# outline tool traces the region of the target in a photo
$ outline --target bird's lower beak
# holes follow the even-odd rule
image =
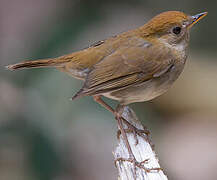
[[[208,12],[202,12],[204,13],[200,13],[196,15],[192,16],[191,15],[191,20],[192,20],[190,24],[189,22],[188,28],[190,28],[200,20],[208,14]]]

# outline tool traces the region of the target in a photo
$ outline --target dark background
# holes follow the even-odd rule
[[[193,28],[191,33],[190,54],[185,70],[179,79],[166,94],[150,102],[139,103],[131,105],[141,120],[151,131],[161,165],[170,179],[177,180],[211,180],[216,179],[217,153],[217,55],[217,14],[216,10],[217,0],[191,0],[185,1],[163,0],[55,0],[0,0],[0,178],[6,180],[63,180],[74,179],[84,180],[88,179],[101,180],[117,179],[117,172],[114,166],[112,152],[116,143],[116,123],[112,115],[94,102],[91,97],[85,97],[72,102],[68,99],[77,92],[83,83],[53,69],[36,69],[13,72],[6,71],[3,66],[25,60],[60,56],[87,47],[94,42],[142,25],[155,15],[161,12],[169,10],[179,10],[192,15],[206,11],[210,13]],[[115,102],[108,100],[114,107]]]

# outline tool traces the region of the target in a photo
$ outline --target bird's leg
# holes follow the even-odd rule
[[[138,135],[145,139],[147,141],[148,141],[151,146],[152,146],[152,143],[150,139],[150,131],[144,126],[143,125],[143,130],[141,129],[139,129],[133,125],[125,119],[122,116],[124,108],[125,107],[119,104],[116,109],[115,112],[115,117],[120,116],[118,117],[122,118],[122,120],[128,127],[129,128],[124,130],[126,131],[124,132],[133,133],[134,137],[136,141],[136,146],[138,143],[138,139],[136,135]],[[120,133],[119,131],[117,137],[119,138]],[[146,136],[144,135],[145,133],[146,135]]]
[[[117,120],[117,117],[121,118],[124,123],[128,126],[128,127],[129,128],[124,130],[129,133],[133,133],[136,141],[136,144],[138,144],[138,140],[136,134],[137,134],[142,137],[152,145],[150,138],[150,134],[149,130],[145,127],[144,126],[144,130],[139,129],[134,126],[125,119],[122,117],[123,109],[125,108],[123,108],[119,105],[116,109],[115,111],[112,107],[102,100],[100,95],[96,96],[93,96],[94,100],[105,108],[109,111],[113,113]],[[117,135],[118,139],[120,134],[120,130],[119,130]],[[146,135],[146,136],[144,135],[145,133]]]
[[[125,119],[122,117],[123,109],[124,111],[124,106],[118,105],[116,109],[117,110],[115,110],[101,99],[101,96],[93,96],[94,100],[101,105],[114,114],[117,121],[120,132],[122,135],[126,146],[129,153],[129,158],[118,158],[115,160],[115,164],[118,161],[127,161],[133,163],[134,167],[134,172],[136,172],[136,167],[144,169],[146,172],[157,171],[162,170],[159,168],[145,168],[143,165],[149,160],[145,160],[141,162],[138,162],[135,157],[133,153],[126,134],[127,133],[123,126],[123,123],[121,122],[125,122],[129,129],[126,131],[130,132],[134,132],[133,133],[136,139],[138,138],[137,137],[136,134],[141,135],[147,140],[147,138],[141,133],[144,133],[143,130],[140,130],[131,124]],[[145,134],[147,134],[147,131],[145,131]],[[149,136],[149,131],[148,134]],[[138,139],[137,141],[138,144]]]
[[[98,103],[109,111],[113,113],[114,115],[115,113],[115,112],[113,108],[105,102],[102,100],[100,95],[96,96],[93,96],[93,99]]]
[[[116,116],[116,117],[118,124],[119,129],[122,135],[125,142],[125,144],[128,150],[129,156],[129,158],[127,159],[123,158],[117,159],[116,158],[115,163],[118,161],[128,161],[132,163],[133,163],[134,171],[134,177],[136,180],[136,166],[138,162],[137,161],[133,153],[130,145],[125,131],[122,123],[122,119],[121,116]]]
[[[159,168],[148,168],[144,167],[144,165],[146,162],[147,164],[149,159],[147,159],[141,162],[138,162],[135,157],[133,153],[126,134],[126,129],[124,129],[122,122],[124,119],[126,123],[127,121],[128,130],[133,133],[137,141],[137,145],[138,143],[138,142],[136,134],[141,135],[145,138],[146,142],[148,140],[144,135],[142,131],[131,124],[126,120],[122,117],[122,114],[125,106],[119,105],[118,105],[116,109],[116,120],[117,118],[119,128],[124,140],[128,150],[129,154],[129,158],[118,158],[115,160],[115,164],[118,161],[127,161],[133,163],[134,167],[134,172],[135,172],[134,176],[136,173],[136,167],[140,168],[144,170],[148,173],[150,173],[154,171],[159,171],[163,169]]]
[[[136,141],[136,146],[138,143],[138,139],[136,135],[138,129],[130,123],[125,119],[122,117],[122,115],[124,110],[124,106],[123,106],[119,104],[116,108],[115,113],[115,117],[117,120],[120,119],[125,122],[125,123],[128,127],[128,129],[124,129],[123,127],[125,133],[133,133],[134,137]],[[118,135],[119,133],[118,138],[119,140],[119,135],[124,133],[121,132],[121,131],[120,127],[119,130]],[[147,140],[147,138],[144,139]]]

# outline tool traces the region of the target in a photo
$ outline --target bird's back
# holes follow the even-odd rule
[[[56,68],[61,71],[65,72],[74,77],[80,79],[85,79],[88,73],[96,64],[102,61],[106,58],[107,58],[116,51],[122,47],[129,46],[129,44],[133,44],[134,42],[133,37],[140,35],[135,31],[137,30],[130,30],[132,31],[125,32],[121,34],[111,37],[105,40],[99,41],[95,43],[88,48],[83,50],[59,57],[58,60],[63,61],[70,60],[62,66]]]

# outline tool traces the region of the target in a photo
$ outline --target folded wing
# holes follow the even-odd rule
[[[172,64],[172,57],[170,54],[169,50],[163,48],[163,47],[159,49],[159,51],[154,50],[155,47],[150,43],[141,38],[134,38],[132,43],[126,44],[118,49],[108,56],[96,64],[89,73],[86,79],[83,87],[73,98],[85,95],[94,95],[101,94],[109,92],[123,88],[139,83],[149,80],[152,78],[157,78],[168,71]]]

